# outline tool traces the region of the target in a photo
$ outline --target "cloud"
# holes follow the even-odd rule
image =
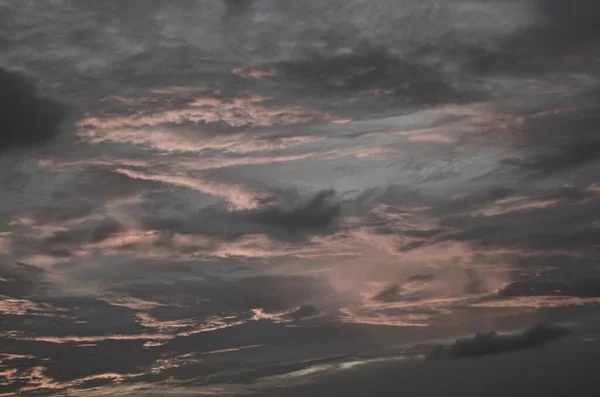
[[[582,0],[575,9],[558,0],[532,0],[537,16],[535,22],[507,36],[498,43],[494,50],[475,49],[471,53],[470,66],[475,70],[481,73],[508,73],[532,75],[559,70],[569,66],[567,57],[581,55],[584,59],[588,54],[583,56],[582,51],[589,50],[594,51],[594,47],[600,39],[600,30],[595,22],[593,16],[598,14],[600,10],[597,2],[593,0]],[[586,62],[575,62],[575,66],[584,66]]]
[[[85,223],[77,226],[71,229],[56,231],[42,242],[49,247],[64,246],[76,246],[87,243],[99,243],[113,236],[126,231],[125,227],[120,223],[113,219],[107,219],[100,222]]]
[[[503,160],[500,164],[519,167],[527,172],[525,175],[534,180],[546,177],[564,174],[591,165],[596,165],[600,159],[598,152],[600,142],[596,133],[600,120],[598,113],[600,106],[600,96],[596,93],[585,93],[570,101],[574,108],[566,111],[554,111],[535,117],[527,118],[522,125],[516,128],[517,138],[515,145],[521,146],[525,151],[525,157],[510,158]]]
[[[419,274],[408,277],[406,280],[408,282],[425,282],[432,281],[436,279],[436,276],[433,274],[424,274],[422,275]]]
[[[228,209],[220,205],[210,205],[202,208],[193,216],[172,211],[167,208],[164,212],[164,216],[159,213],[152,215],[148,214],[142,218],[141,223],[145,229],[172,232],[184,235],[202,235],[208,237],[215,237],[228,242],[228,247],[224,247],[227,252],[235,252],[237,247],[242,253],[244,242],[240,238],[247,236],[249,242],[269,243],[256,235],[265,235],[272,239],[286,242],[305,240],[311,236],[328,235],[338,230],[340,226],[341,204],[337,201],[334,192],[328,190],[315,193],[311,197],[302,199],[297,197],[291,204],[254,205],[250,210],[248,206]]]
[[[394,302],[402,299],[401,289],[399,285],[395,284],[391,284],[383,289],[375,295],[372,299],[376,301],[383,302]]]
[[[469,268],[464,270],[465,275],[466,275],[468,280],[464,288],[465,293],[470,294],[477,294],[487,292],[487,288],[484,281],[481,278],[476,270],[471,268]]]
[[[274,233],[281,231],[286,234],[298,235],[319,233],[320,234],[328,231],[335,227],[335,222],[338,221],[341,213],[341,207],[335,198],[335,192],[330,190],[326,190],[317,193],[307,201],[290,208],[284,208],[277,206],[273,206],[243,213],[240,214],[240,218],[248,221],[274,230]]]
[[[239,185],[215,182],[199,177],[195,177],[172,175],[153,175],[125,169],[118,169],[115,171],[122,174],[132,179],[138,179],[157,182],[190,188],[208,195],[220,197],[230,203],[236,208],[245,209],[258,207],[257,206],[268,197],[263,194],[255,192],[243,185]]]
[[[498,199],[486,199],[464,198],[455,203],[443,204],[435,210],[443,219],[442,224],[452,231],[439,238],[443,240],[469,242],[473,247],[486,248],[499,248],[537,250],[545,250],[549,253],[562,251],[574,254],[592,254],[600,231],[593,222],[598,218],[597,204],[598,196],[594,183],[584,189],[571,187],[531,190],[522,186],[525,194],[511,193]],[[454,204],[458,211],[451,209]],[[472,209],[470,213],[468,202]]]
[[[236,19],[245,15],[250,11],[253,4],[255,0],[222,0],[226,7],[225,15],[224,18],[227,23],[231,22]]]
[[[74,220],[80,219],[94,212],[94,205],[88,201],[77,199],[63,201],[60,205],[56,204],[52,204],[47,206],[37,208],[33,210],[31,216],[33,221],[38,224],[46,224],[50,223],[57,224]]]
[[[284,319],[295,320],[299,320],[316,315],[318,312],[316,308],[314,306],[310,305],[306,305],[300,307],[293,311],[283,316]]]
[[[342,51],[334,46],[316,50],[313,48],[293,58],[263,65],[258,71],[278,70],[276,75],[263,77],[278,82],[299,95],[304,100],[311,98],[330,112],[351,117],[356,120],[388,112],[390,106],[396,106],[396,114],[414,108],[452,103],[468,103],[484,98],[485,94],[468,82],[447,74],[440,64],[434,65],[423,63],[418,56],[400,55],[385,47],[364,40],[351,44]],[[445,140],[439,136],[431,136],[435,140]]]
[[[35,87],[21,74],[0,68],[0,84],[2,90],[0,94],[0,128],[2,132],[0,139],[0,152],[15,149],[25,149],[37,146],[48,142],[59,134],[61,125],[67,114],[67,107],[51,99],[40,96],[36,93]]]
[[[456,341],[451,345],[447,346],[440,345],[433,349],[429,356],[431,358],[455,358],[478,357],[489,355],[498,354],[541,346],[547,343],[565,336],[571,332],[568,329],[551,325],[546,323],[542,323],[531,327],[521,333],[510,335],[501,335],[493,331],[486,333],[479,333],[470,338],[460,339]]]
[[[534,279],[527,281],[515,281],[505,286],[498,291],[498,297],[503,298],[545,296],[562,296],[586,298],[596,297],[600,297],[600,279],[593,279],[585,278],[581,280],[569,281],[538,281]]]
[[[39,97],[38,92],[77,106],[86,117],[76,125],[78,142],[53,140],[39,158],[27,158],[11,170],[10,184],[27,187],[0,194],[1,262],[23,261],[45,269],[0,266],[3,306],[14,314],[44,314],[44,307],[66,308],[65,317],[23,316],[9,321],[12,348],[56,361],[36,364],[48,368],[47,377],[88,379],[91,388],[102,376],[133,388],[181,381],[206,384],[269,373],[261,364],[284,367],[280,353],[295,347],[290,361],[302,371],[311,355],[367,353],[376,335],[388,345],[411,334],[446,333],[448,324],[462,330],[480,321],[500,327],[539,308],[598,301],[595,277],[583,272],[578,257],[596,267],[599,232],[598,183],[598,31],[591,19],[598,6],[586,0],[574,7],[551,0],[442,2],[435,0],[308,0],[297,2],[270,0],[80,2],[76,1],[22,2],[0,1],[1,66],[33,76],[39,91],[28,88],[33,110],[52,100]],[[494,334],[470,343],[484,347],[455,349],[480,354],[530,344]],[[228,356],[208,355],[186,368],[187,358],[203,351],[228,351]],[[230,350],[251,344],[265,344],[265,356]],[[162,372],[128,380],[110,375],[154,369]],[[60,123],[43,138],[27,139],[38,146],[59,135]],[[549,267],[559,268],[555,278],[532,275]],[[11,140],[0,151],[31,147]],[[96,296],[85,304],[75,293]],[[335,341],[324,348],[314,340]],[[50,297],[61,293],[62,304]],[[116,350],[128,351],[126,360]]]

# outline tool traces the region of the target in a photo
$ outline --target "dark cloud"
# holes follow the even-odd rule
[[[250,234],[265,234],[272,238],[280,240],[305,240],[308,236],[329,234],[338,230],[341,213],[341,205],[333,191],[327,190],[316,193],[308,199],[296,199],[294,204],[288,205],[281,204],[273,205],[265,205],[259,208],[251,210],[239,210],[231,211],[220,205],[204,207],[194,216],[163,216],[152,214],[146,214],[142,223],[148,230],[156,230],[177,232],[187,234],[204,234],[229,239],[233,239]],[[186,203],[181,203],[180,208],[187,209]]]
[[[59,205],[57,204],[51,205],[34,210],[32,216],[36,223],[44,224],[51,223],[59,224],[67,221],[81,218],[92,213],[95,209],[93,203],[83,200],[73,199],[75,200],[68,200],[64,201]]]
[[[395,284],[390,284],[375,295],[371,298],[376,301],[383,302],[394,302],[402,299],[402,290],[399,285]]]
[[[468,242],[481,249],[497,247],[531,250],[566,250],[575,253],[593,253],[597,247],[597,240],[600,230],[595,223],[599,215],[597,208],[598,193],[593,189],[588,188],[584,189],[570,186],[551,189],[539,189],[529,185],[510,192],[509,196],[499,195],[507,199],[492,200],[486,193],[482,197],[478,192],[472,196],[466,196],[450,203],[433,204],[435,214],[443,219],[442,224],[450,230],[429,243],[434,244],[443,241],[459,241]]]
[[[533,180],[551,176],[563,176],[567,173],[589,166],[597,166],[600,150],[600,141],[598,137],[598,131],[600,127],[600,95],[593,93],[585,93],[572,100],[562,104],[563,108],[554,108],[546,114],[535,117],[526,117],[523,125],[516,129],[516,139],[514,143],[526,155],[516,158],[504,159],[501,164],[519,167],[529,179]]]
[[[552,281],[546,280],[538,281],[534,279],[526,281],[515,281],[505,286],[498,291],[498,297],[503,298],[538,296],[569,296],[586,298],[593,297],[600,297],[600,279],[589,279],[585,278],[580,280],[562,281]]]
[[[302,306],[295,310],[290,313],[286,314],[284,317],[285,319],[294,320],[299,320],[316,315],[318,311],[314,306],[308,305],[304,305],[306,306]]]
[[[0,278],[4,280],[2,283],[2,294],[6,296],[18,297],[32,293],[38,285],[43,284],[46,274],[45,270],[23,263],[18,262],[16,263],[0,263]]]
[[[597,72],[589,68],[590,60],[585,58],[597,56],[597,44],[600,39],[600,30],[595,22],[595,16],[600,13],[599,4],[593,0],[581,0],[576,7],[570,7],[565,2],[558,0],[532,0],[539,20],[502,39],[494,46],[494,50],[475,48],[467,52],[469,68],[480,73],[508,73],[520,75],[538,75],[543,73],[564,71],[568,69],[582,71]],[[575,57],[569,60],[569,56]]]
[[[481,278],[476,270],[471,268],[463,270],[467,278],[467,282],[464,287],[464,291],[469,294],[477,294],[487,292],[487,288],[483,279]]]
[[[38,95],[33,84],[20,74],[0,68],[0,85],[3,89],[0,93],[0,128],[2,132],[0,139],[0,152],[15,149],[24,149],[37,146],[48,142],[59,134],[61,125],[67,113],[67,108],[59,102]]]
[[[447,224],[460,230],[447,238],[454,240],[472,242],[481,247],[507,247],[529,249],[561,249],[577,251],[582,250],[589,250],[596,246],[600,232],[592,223],[597,216],[596,203],[574,206],[563,211],[557,211],[553,208],[531,209],[527,211],[517,211],[486,217],[454,217],[447,220]]]
[[[43,244],[51,247],[60,246],[65,247],[87,243],[97,243],[126,230],[122,224],[113,219],[107,219],[98,224],[95,222],[89,223],[85,223],[72,229],[54,232],[52,235],[44,240]]]
[[[224,20],[228,23],[235,19],[245,15],[250,11],[253,4],[255,0],[222,0],[226,8]]]
[[[331,230],[339,219],[341,212],[341,207],[335,196],[335,192],[330,190],[326,190],[317,193],[306,202],[300,203],[293,207],[285,208],[274,206],[263,208],[257,210],[239,214],[240,218],[259,225],[274,229],[275,234],[280,231],[286,234],[297,234],[301,235],[308,234],[320,234]]]
[[[408,282],[425,282],[432,281],[436,279],[436,276],[433,274],[426,274],[420,275],[422,274],[418,274],[409,277],[405,280]]]
[[[457,358],[480,357],[487,355],[499,354],[517,350],[521,350],[541,346],[547,343],[565,336],[571,332],[568,329],[543,323],[531,327],[521,333],[513,335],[501,335],[493,331],[486,333],[479,333],[470,338],[460,339],[456,341],[450,346],[439,346],[433,349],[429,358]]]
[[[433,65],[424,63],[418,56],[396,54],[390,49],[365,41],[351,44],[351,49],[341,53],[334,47],[315,51],[314,49],[294,58],[262,66],[258,69],[276,70],[277,74],[269,79],[286,87],[288,92],[297,94],[287,100],[294,101],[298,98],[309,99],[328,111],[358,119],[380,115],[403,113],[410,109],[452,103],[467,103],[485,98],[486,92],[480,89],[470,80],[446,73],[442,62]]]
[[[54,316],[8,316],[1,329],[10,333],[2,349],[38,356],[22,365],[41,367],[56,383],[111,372],[143,374],[110,386],[198,384],[252,382],[261,377],[332,365],[326,380],[347,378],[327,392],[297,395],[368,395],[377,384],[385,395],[397,395],[403,386],[417,384],[423,395],[506,395],[510,385],[531,396],[531,371],[514,370],[513,364],[540,369],[539,362],[560,366],[556,351],[578,356],[560,344],[518,356],[529,364],[499,353],[541,345],[566,333],[545,324],[516,335],[481,334],[438,349],[439,357],[497,356],[489,361],[511,369],[501,373],[467,362],[394,360],[394,369],[380,371],[386,360],[368,360],[374,344],[389,347],[408,335],[421,340],[485,326],[491,329],[546,316],[546,310],[468,306],[532,296],[599,297],[598,272],[585,273],[574,255],[588,258],[585,267],[596,268],[600,234],[596,183],[598,159],[598,29],[594,18],[600,11],[595,1],[582,0],[575,5],[555,0],[498,1],[468,0],[447,5],[435,0],[342,0],[287,2],[267,0],[178,1],[30,2],[0,1],[1,66],[35,76],[37,90],[20,75],[0,71],[0,86],[13,97],[0,100],[0,130],[7,115],[20,122],[0,142],[0,152],[43,144],[58,136],[65,108],[37,92],[77,105],[89,120],[78,132],[85,138],[61,152],[50,146],[49,158],[35,159],[10,170],[2,195],[0,260],[60,261],[45,272],[28,265],[0,266],[1,294],[20,298],[1,302],[17,309],[41,306]],[[135,175],[209,179],[216,187],[244,184],[248,192],[272,192],[249,210],[232,210],[221,196],[167,183],[133,178],[114,171],[125,167]],[[159,232],[118,249],[97,249],[89,256],[77,251],[126,232],[121,223]],[[398,281],[381,289],[364,305],[362,285],[375,279]],[[365,267],[362,255],[368,243],[385,243],[386,250]],[[71,338],[68,344],[16,339],[17,334]],[[20,368],[12,392],[26,386],[42,387]],[[512,283],[481,298],[462,294],[483,294],[509,272]],[[381,325],[343,322],[353,314],[376,318]],[[101,394],[108,379],[93,379],[68,389],[98,387]],[[390,152],[384,160],[362,156],[362,148]],[[444,272],[449,262],[457,263],[447,278],[426,273],[434,268]],[[429,328],[382,326],[388,322],[432,324]],[[349,367],[328,357],[346,357],[360,351]],[[335,235],[333,251],[316,235]],[[165,338],[147,347],[141,334]],[[97,345],[78,343],[76,336],[92,336]],[[135,340],[104,340],[116,332]],[[561,269],[532,277],[533,269]],[[446,303],[445,295],[454,293],[461,303]],[[535,386],[560,378],[544,375]],[[474,174],[499,167],[475,181]],[[320,307],[341,309],[334,317]],[[504,388],[486,385],[491,376]],[[352,256],[348,263],[329,254]],[[384,303],[409,301],[409,307]],[[157,147],[178,146],[172,153]],[[443,156],[436,148],[445,140]],[[295,395],[278,386],[277,393]],[[296,276],[310,267],[310,276]],[[306,260],[298,251],[315,255]]]
[[[506,164],[515,165],[535,171],[534,177],[547,176],[562,171],[568,171],[577,167],[581,167],[600,160],[600,141],[593,141],[589,142],[583,141],[578,141],[547,154],[542,154],[523,161],[507,161]]]

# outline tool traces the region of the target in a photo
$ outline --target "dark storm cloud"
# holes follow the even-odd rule
[[[531,178],[547,177],[562,171],[568,171],[578,167],[582,167],[600,160],[600,141],[589,142],[582,141],[575,142],[563,148],[552,150],[552,152],[533,156],[534,157],[522,160],[516,159],[506,159],[502,164],[517,166],[534,172]]]
[[[479,73],[507,73],[521,75],[538,75],[542,73],[564,71],[568,69],[595,73],[596,69],[590,68],[593,63],[593,57],[598,56],[597,45],[600,40],[600,29],[595,21],[596,17],[600,14],[600,5],[594,0],[583,0],[578,2],[576,6],[572,6],[562,0],[532,0],[539,20],[500,40],[496,45],[494,50],[475,48],[466,51],[468,68]],[[574,58],[568,60],[569,55]]]
[[[425,282],[432,281],[436,279],[436,276],[433,274],[426,274],[422,275],[419,274],[408,277],[406,280],[408,282]]]
[[[580,89],[569,88],[559,103],[565,111],[552,111],[545,115],[529,119],[521,126],[513,128],[514,145],[524,156],[505,160],[500,164],[518,166],[531,180],[554,175],[597,163],[600,144],[598,140],[600,97],[597,90],[600,53],[600,29],[595,21],[600,13],[600,3],[593,0],[584,0],[573,6],[561,0],[532,0],[535,19],[530,24],[500,38],[493,46],[471,47],[462,43],[438,48],[442,52],[458,52],[465,72],[481,76],[532,79],[541,82],[565,83],[576,74],[584,77]],[[541,95],[530,99],[527,106],[546,111],[555,109],[557,105]],[[512,109],[508,112],[515,116],[524,116],[518,109]],[[502,132],[495,131],[496,136]]]
[[[208,206],[199,211],[197,215],[192,217],[180,215],[164,217],[153,215],[146,216],[143,222],[145,229],[168,231],[190,234],[205,234],[233,239],[250,234],[265,234],[274,239],[283,240],[303,240],[310,236],[328,234],[338,230],[341,213],[341,205],[333,191],[326,190],[318,192],[308,199],[301,199],[290,205],[265,205],[257,209],[230,211],[220,206]]]
[[[31,294],[38,285],[42,284],[45,279],[46,273],[44,270],[22,263],[16,262],[18,263],[0,263],[0,277],[4,280],[2,284],[2,295],[13,297],[19,297]]]
[[[446,237],[451,240],[470,242],[480,247],[503,247],[507,248],[568,250],[574,252],[588,252],[596,248],[600,230],[594,223],[598,218],[597,204],[595,200],[587,203],[556,208],[552,206],[544,208],[532,208],[507,212],[496,215],[475,217],[467,216],[451,217],[444,221],[446,225],[457,230]]]
[[[256,224],[269,228],[273,228],[275,233],[279,231],[286,233],[303,235],[304,234],[323,233],[328,231],[335,226],[335,222],[339,219],[341,212],[341,207],[335,196],[335,192],[330,190],[326,190],[317,193],[307,201],[290,208],[283,208],[276,206],[268,207],[240,214],[240,218]]]
[[[396,194],[396,198],[384,196],[380,199],[389,205],[397,206],[424,205],[428,206],[427,213],[439,220],[439,225],[432,229],[427,229],[425,233],[418,230],[414,231],[410,227],[400,229],[384,219],[377,219],[381,225],[376,228],[378,234],[394,234],[419,238],[418,240],[398,248],[402,253],[450,241],[457,241],[469,243],[476,249],[488,249],[505,248],[521,250],[561,250],[575,254],[593,254],[598,246],[597,241],[600,231],[599,224],[600,214],[597,208],[599,193],[595,185],[588,185],[587,189],[570,186],[546,189],[527,184],[515,184],[512,188],[503,187],[475,190],[471,193],[449,199],[440,199],[417,193],[411,196]],[[372,198],[368,201],[373,205],[380,202],[378,198]]]
[[[498,296],[502,298],[540,296],[568,296],[585,298],[594,297],[600,297],[600,278],[592,279],[585,278],[580,280],[558,281],[539,281],[535,279],[524,281],[515,281],[505,286],[498,291]]]
[[[541,346],[547,343],[565,336],[571,332],[567,329],[544,323],[531,327],[521,333],[514,335],[500,335],[494,331],[487,333],[479,333],[470,338],[460,339],[456,341],[450,346],[439,346],[430,353],[430,358],[458,358],[479,357],[487,355],[498,354]]]
[[[259,68],[265,70],[276,70],[277,74],[266,79],[280,84],[296,95],[290,96],[287,100],[315,101],[324,109],[357,119],[386,114],[400,113],[423,106],[430,106],[453,103],[467,103],[485,98],[488,94],[475,84],[475,80],[449,74],[444,71],[445,64],[441,61],[435,64],[427,64],[414,54],[397,54],[391,49],[366,41],[352,43],[349,50],[341,52],[334,46],[327,49],[313,50],[291,59],[265,65]]]
[[[586,93],[576,96],[575,109],[568,109],[528,120],[518,131],[517,145],[522,145],[527,154],[525,158],[506,159],[502,163],[507,165],[521,167],[533,180],[575,170],[582,167],[594,165],[600,160],[600,141],[598,133],[600,128],[600,96],[596,93]]]
[[[20,74],[0,68],[0,108],[0,153],[12,149],[24,149],[34,147],[48,142],[59,134],[61,125],[67,113],[67,108],[58,102],[38,95],[33,84]]]
[[[391,284],[386,287],[376,294],[372,299],[376,301],[383,302],[394,302],[403,299],[402,291],[399,285],[395,284]]]
[[[42,46],[50,36],[69,51],[70,61],[52,54],[42,57],[20,57],[18,60],[45,77],[46,83],[79,103],[93,104],[92,98],[139,89],[197,83],[217,89],[229,88],[237,92],[247,90],[275,98],[275,103],[312,107],[342,116],[362,119],[383,114],[397,114],[416,107],[452,103],[465,103],[488,97],[487,91],[471,76],[449,70],[447,62],[453,63],[456,56],[437,53],[425,57],[418,51],[421,46],[431,47],[431,42],[412,42],[411,36],[395,31],[395,15],[380,15],[379,20],[386,28],[378,35],[360,20],[372,18],[362,2],[305,2],[294,4],[245,0],[228,0],[220,2],[125,2],[111,1],[96,5],[91,2],[65,2],[47,4],[28,10],[30,21],[6,21],[7,33],[17,27],[43,32],[40,43],[27,36],[31,46],[40,46],[40,53],[45,54]],[[231,73],[232,68],[276,70],[276,75],[257,79],[244,79]],[[420,9],[409,1],[399,23],[408,23],[405,12],[410,9],[421,14],[428,29],[432,29],[431,3]],[[67,28],[57,31],[42,24],[42,15],[55,15]],[[104,59],[90,66],[86,59],[96,55],[104,55]],[[187,19],[175,27],[167,16]],[[17,10],[17,2],[6,5],[6,12]],[[262,17],[255,20],[245,17],[255,12]],[[48,73],[63,77],[49,81]],[[393,38],[399,37],[401,44],[392,46]],[[81,98],[81,89],[86,90],[87,98]],[[9,35],[9,39],[17,44],[19,40]]]

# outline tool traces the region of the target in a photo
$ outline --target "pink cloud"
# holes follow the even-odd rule
[[[238,185],[221,183],[209,181],[203,179],[184,176],[160,175],[152,175],[120,168],[115,171],[134,179],[150,180],[190,188],[206,194],[223,198],[232,204],[235,208],[242,209],[250,209],[258,207],[261,201],[269,197],[268,195],[252,191],[243,185]]]

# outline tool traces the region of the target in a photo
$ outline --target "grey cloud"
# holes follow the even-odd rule
[[[600,231],[593,223],[598,214],[596,201],[565,207],[560,211],[553,207],[543,208],[532,208],[527,210],[515,211],[497,215],[480,217],[462,216],[447,218],[444,222],[447,226],[454,228],[455,232],[444,237],[451,240],[470,242],[480,247],[504,247],[528,249],[557,249],[570,250],[574,252],[583,252],[588,251],[597,245],[597,241]]]
[[[586,188],[570,186],[549,188],[524,183],[506,187],[477,190],[465,195],[449,199],[441,199],[424,195],[388,197],[384,199],[386,204],[395,206],[406,205],[424,205],[429,208],[423,213],[439,220],[439,226],[424,233],[406,228],[400,229],[379,218],[382,225],[377,227],[377,232],[383,234],[396,234],[420,238],[398,249],[403,252],[451,241],[459,241],[469,243],[476,249],[506,248],[532,250],[563,250],[573,253],[590,254],[596,251],[599,229],[597,225],[599,216],[597,209],[598,193],[592,185]],[[360,198],[372,205],[379,202],[376,198]]]
[[[0,96],[0,128],[2,132],[0,139],[0,152],[15,149],[24,149],[34,147],[48,142],[59,134],[61,125],[67,114],[67,108],[59,102],[39,95],[31,82],[21,74],[0,68],[0,85],[2,89]]]
[[[569,296],[586,298],[591,297],[600,297],[600,279],[589,279],[585,278],[581,280],[569,281],[538,281],[534,279],[526,281],[515,281],[505,286],[497,292],[500,298],[539,296]]]
[[[484,281],[479,275],[475,269],[469,268],[464,271],[466,276],[468,280],[464,287],[464,291],[469,294],[477,294],[487,292],[487,288]]]
[[[394,302],[402,299],[402,295],[400,286],[396,284],[391,284],[386,287],[376,294],[372,299],[376,301],[383,302]]]
[[[519,167],[527,173],[532,180],[550,176],[559,175],[589,166],[598,166],[600,142],[597,134],[600,124],[600,118],[598,114],[600,107],[600,96],[594,92],[585,92],[568,101],[562,101],[557,110],[545,115],[526,119],[525,123],[515,131],[517,139],[514,144],[525,152],[525,157],[502,160],[501,164]],[[558,105],[554,105],[550,108],[554,109]]]
[[[274,229],[276,234],[279,230],[285,233],[304,235],[303,234],[321,233],[332,230],[341,213],[341,207],[335,196],[335,191],[320,191],[307,201],[290,208],[283,208],[276,206],[268,207],[240,214],[240,219],[245,219],[252,223],[265,226]]]
[[[0,263],[0,276],[4,281],[2,285],[3,289],[2,295],[17,297],[28,295],[34,291],[37,286],[42,285],[45,280],[46,272],[43,270],[33,266],[23,263],[18,262],[16,263]]]
[[[103,166],[83,166],[85,167],[72,169],[76,172],[76,177],[67,184],[60,185],[56,186],[50,194],[51,200],[60,202],[67,199],[75,206],[69,210],[65,209],[63,211],[69,213],[81,212],[83,214],[90,203],[96,208],[102,205],[107,201],[113,199],[125,198],[148,191],[159,189],[162,184],[154,181],[131,178],[121,173],[115,172],[109,167]],[[47,217],[46,213],[54,206],[52,204],[45,207],[41,207],[33,211],[43,219]]]
[[[496,187],[490,189],[480,190],[452,200],[447,200],[439,203],[434,207],[433,211],[440,215],[459,214],[465,211],[470,211],[484,207],[494,202],[494,201],[504,199],[516,195],[517,191],[513,188],[505,187]]]
[[[78,219],[90,214],[94,211],[94,205],[90,202],[83,200],[74,199],[65,201],[58,205],[57,204],[41,207],[33,211],[32,216],[35,222],[41,224],[56,223],[60,223],[71,220]]]
[[[486,333],[479,333],[470,338],[460,339],[456,341],[450,346],[439,346],[430,352],[430,358],[458,358],[479,357],[487,355],[498,354],[541,346],[547,343],[565,336],[571,332],[568,329],[543,323],[531,327],[521,333],[514,335],[500,335],[494,331]]]
[[[436,279],[436,276],[433,274],[426,274],[420,275],[422,274],[418,274],[409,277],[405,280],[408,282],[425,282],[432,281]]]
[[[224,18],[226,22],[231,22],[236,19],[247,14],[251,10],[254,0],[222,0],[226,7],[225,16]]]
[[[600,141],[591,142],[579,141],[570,145],[548,153],[538,155],[524,160],[514,159],[507,159],[502,164],[517,166],[535,172],[532,176],[535,179],[542,177],[547,177],[562,171],[567,171],[596,162],[600,159]]]
[[[481,73],[507,73],[521,75],[537,75],[544,73],[569,69],[580,71],[595,72],[590,63],[582,51],[591,50],[594,54],[600,35],[600,30],[595,22],[595,16],[600,13],[600,9],[597,2],[593,0],[581,0],[576,7],[572,7],[559,0],[535,0],[531,2],[537,12],[537,21],[532,24],[506,36],[497,43],[494,50],[475,47],[466,51],[469,69]],[[574,56],[583,58],[569,63],[568,56]]]
[[[215,315],[219,313],[243,313],[244,317],[252,316],[251,310],[261,308],[267,313],[293,310],[290,314],[299,311],[293,316],[304,317],[312,311],[310,302],[328,295],[331,291],[323,280],[317,277],[296,275],[256,275],[227,279],[213,276],[199,268],[198,264],[191,261],[190,265],[203,279],[185,276],[159,288],[160,282],[136,283],[112,283],[107,285],[107,291],[118,296],[129,296],[139,299],[162,303],[167,306],[152,309],[152,315],[162,321],[184,318]],[[138,272],[147,271],[149,261],[140,262],[134,271]],[[168,262],[168,266],[172,266],[173,262]]]
[[[285,315],[284,318],[292,320],[299,320],[316,315],[318,311],[314,306],[310,305],[304,305],[293,311],[292,312]]]
[[[297,92],[296,98],[319,103],[321,107],[329,111],[359,119],[381,115],[402,113],[419,107],[453,103],[467,103],[485,98],[487,94],[474,84],[458,75],[450,75],[444,71],[443,63],[431,65],[421,61],[419,57],[408,54],[398,55],[391,49],[365,41],[353,43],[348,51],[338,53],[335,48],[308,52],[291,59],[268,64],[260,67],[265,70],[277,70],[277,75],[265,79],[281,84],[293,92]]]
[[[303,240],[309,236],[328,234],[338,230],[341,213],[341,204],[337,200],[333,191],[326,190],[318,192],[308,199],[297,199],[293,205],[265,205],[257,209],[230,211],[220,206],[208,206],[203,208],[195,215],[191,217],[187,214],[182,214],[180,210],[163,211],[171,215],[145,214],[143,222],[144,227],[151,230],[169,231],[190,234],[206,234],[223,238],[236,238],[249,234],[265,234],[272,238],[282,240]],[[188,208],[183,202],[183,209]]]
[[[59,231],[55,232],[49,237],[44,240],[43,244],[51,247],[60,246],[64,246],[68,247],[74,245],[86,243],[95,243],[100,242],[114,235],[125,231],[125,228],[118,222],[112,219],[108,219],[103,221],[99,224],[87,222],[72,229],[64,231]]]

